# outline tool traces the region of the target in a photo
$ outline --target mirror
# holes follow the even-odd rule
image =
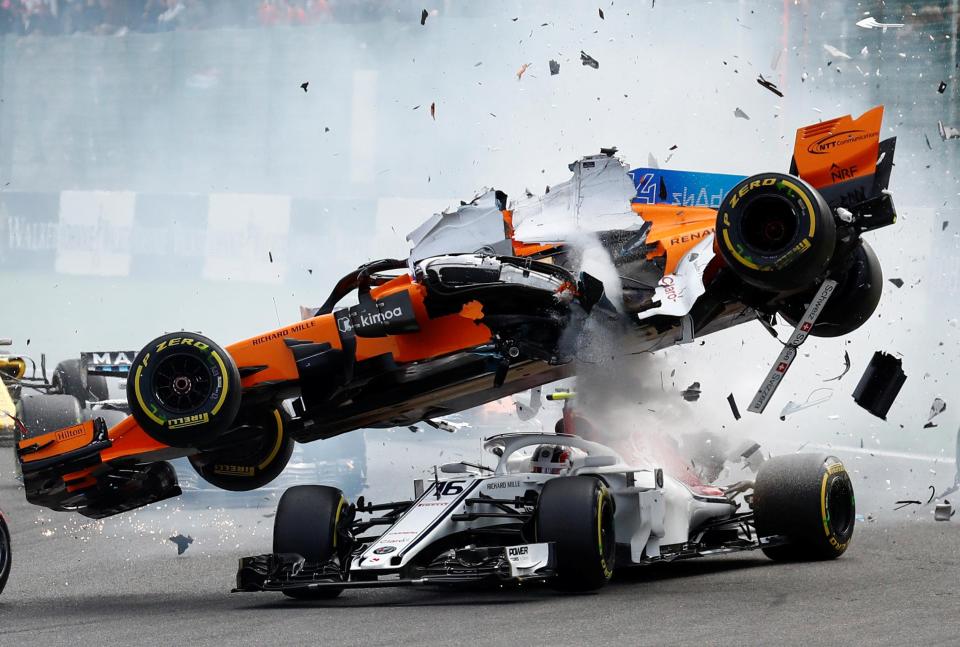
[[[468,466],[462,463],[456,462],[458,463],[450,463],[444,464],[440,467],[440,471],[447,474],[461,474],[468,473],[470,470]]]

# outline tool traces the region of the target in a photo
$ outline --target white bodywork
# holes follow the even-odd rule
[[[453,515],[497,510],[494,505],[474,502],[482,496],[503,500],[526,497],[529,490],[539,493],[546,481],[566,476],[594,475],[605,483],[614,498],[616,544],[629,546],[632,563],[639,564],[660,558],[662,547],[683,545],[691,540],[691,535],[706,523],[731,517],[738,506],[726,497],[705,497],[694,494],[686,485],[655,470],[631,467],[610,448],[575,436],[533,433],[516,433],[495,436],[486,440],[484,449],[499,454],[498,464],[490,474],[463,473],[461,478],[433,482],[403,515],[362,553],[354,556],[350,571],[393,571],[408,565],[422,551],[449,535],[472,529],[505,524],[504,519],[478,518],[466,521],[452,519]],[[522,450],[540,445],[571,447],[574,458],[557,474],[535,473],[526,469]],[[527,547],[511,560],[512,568],[527,569],[547,558],[543,544],[521,544]],[[446,472],[466,472],[461,463],[444,466]]]
[[[636,191],[627,163],[615,156],[602,154],[587,156],[569,165],[573,175],[568,180],[550,187],[544,195],[523,199],[512,206],[513,238],[509,235],[496,191],[489,189],[453,211],[435,214],[407,236],[411,249],[408,261],[412,270],[421,262],[454,263],[455,255],[512,256],[514,241],[529,244],[571,244],[582,247],[598,233],[614,231],[641,231],[647,223],[630,207]],[[656,299],[660,305],[645,310],[638,317],[639,321],[655,315],[685,316],[689,313],[698,297],[704,293],[703,272],[714,255],[712,235],[684,255],[673,274],[662,277],[656,290]],[[620,287],[611,283],[617,276],[608,252],[601,249],[600,253],[607,257],[599,265],[609,265],[611,277],[602,277],[608,298],[619,301]],[[594,251],[595,245],[586,245],[585,251]],[[578,269],[593,272],[592,268],[582,267]]]

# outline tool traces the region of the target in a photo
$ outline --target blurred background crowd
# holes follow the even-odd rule
[[[0,34],[32,34],[55,35],[78,33],[121,35],[128,32],[159,32],[177,29],[200,29],[216,27],[294,26],[315,24],[332,21],[347,22],[377,20],[388,17],[411,3],[404,0],[99,0],[0,0]]]

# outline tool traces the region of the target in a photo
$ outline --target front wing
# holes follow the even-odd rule
[[[425,567],[415,567],[394,571],[379,570],[374,573],[366,573],[361,570],[344,573],[335,560],[324,563],[310,563],[297,554],[280,553],[241,558],[237,575],[237,586],[232,592],[284,591],[288,592],[326,589],[369,588],[426,585],[456,585],[476,583],[500,584],[547,580],[556,574],[554,543],[539,543],[513,546],[474,548],[457,550],[452,558],[433,563]]]

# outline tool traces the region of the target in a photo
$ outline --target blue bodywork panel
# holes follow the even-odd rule
[[[708,207],[717,209],[727,192],[747,176],[648,168],[637,168],[629,172],[637,192],[632,202],[644,204],[670,204],[684,206]]]

